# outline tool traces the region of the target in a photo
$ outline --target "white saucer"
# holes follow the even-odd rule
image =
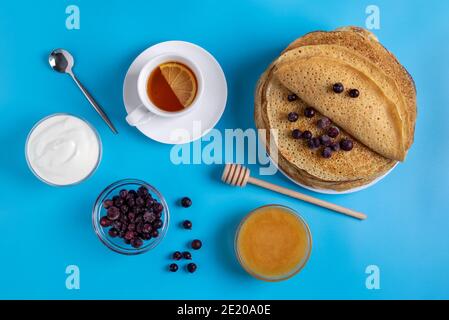
[[[128,114],[141,104],[137,91],[137,78],[140,71],[144,64],[157,55],[168,52],[175,53],[186,56],[196,64],[203,74],[204,80],[204,89],[203,94],[199,99],[200,106],[187,114],[182,116],[169,118],[165,117],[156,117],[148,123],[138,126],[137,129],[149,138],[162,143],[171,144],[184,144],[198,139],[205,135],[217,124],[223,113],[226,105],[227,95],[227,85],[224,73],[219,64],[211,54],[202,48],[192,43],[180,41],[167,41],[155,45],[142,52],[133,62],[128,70],[124,81],[123,90],[123,96],[124,104]]]

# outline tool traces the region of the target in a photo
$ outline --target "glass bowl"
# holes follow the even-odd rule
[[[54,113],[43,118],[36,123],[32,128],[28,134],[25,145],[25,156],[27,164],[31,172],[41,181],[51,186],[58,187],[72,186],[79,184],[83,182],[92,176],[99,166],[102,158],[102,144],[101,139],[97,131],[89,122],[82,118],[69,113]],[[83,178],[75,182],[66,184],[57,184],[47,180],[40,176],[33,167],[30,161],[28,152],[30,139],[35,129],[45,121],[52,118],[59,116],[68,116],[79,119],[83,122],[92,130],[95,135],[97,139],[98,145],[99,150],[98,157],[96,164],[89,173]]]
[[[310,257],[312,248],[312,238],[310,230],[305,220],[300,216],[298,212],[288,207],[280,205],[273,204],[260,207],[253,210],[243,218],[237,229],[234,242],[235,253],[240,264],[243,268],[247,272],[254,277],[258,279],[270,282],[274,282],[286,280],[292,277],[298,273],[303,269]],[[280,209],[295,216],[303,227],[305,231],[307,240],[306,247],[306,251],[303,257],[299,263],[289,272],[283,275],[270,277],[257,273],[250,268],[244,260],[242,256],[239,251],[238,244],[239,234],[242,227],[248,219],[254,214],[264,209],[270,209],[268,208]]]
[[[102,191],[96,200],[92,213],[92,222],[94,230],[101,242],[110,249],[118,253],[126,255],[135,255],[144,253],[156,247],[164,238],[168,229],[169,223],[169,208],[162,194],[155,188],[149,184],[143,181],[134,179],[124,179],[111,184]],[[100,224],[101,217],[106,216],[107,211],[103,206],[103,202],[119,194],[120,190],[124,189],[129,190],[136,190],[142,186],[146,187],[153,198],[163,205],[162,215],[160,219],[163,221],[163,225],[161,229],[159,229],[159,236],[148,240],[143,240],[143,245],[138,248],[134,248],[131,244],[126,244],[122,238],[118,237],[111,237],[108,233],[109,227],[102,227]]]

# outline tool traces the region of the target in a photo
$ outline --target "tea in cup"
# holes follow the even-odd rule
[[[143,67],[138,76],[137,87],[139,97],[142,103],[125,118],[130,125],[135,126],[143,124],[151,120],[154,116],[171,117],[181,116],[191,111],[198,106],[197,102],[199,97],[202,93],[203,86],[201,73],[194,63],[188,59],[179,55],[170,53],[160,55],[152,59]]]

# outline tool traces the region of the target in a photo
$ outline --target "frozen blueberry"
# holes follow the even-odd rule
[[[129,222],[130,221],[135,221],[136,217],[136,214],[133,212],[129,212],[127,216]]]
[[[148,189],[146,188],[148,187],[142,186],[138,188],[137,193],[138,195],[142,197],[146,197],[149,193]]]
[[[353,141],[345,138],[340,141],[340,146],[342,150],[347,151],[351,151],[353,148]]]
[[[299,118],[299,117],[298,113],[294,112],[290,112],[288,115],[288,121],[291,122],[296,122]]]
[[[147,211],[143,214],[143,220],[146,222],[152,223],[156,218],[155,214],[151,212]]]
[[[107,215],[108,219],[113,221],[118,219],[120,216],[120,211],[117,207],[113,206],[107,210]]]
[[[161,213],[163,210],[163,205],[160,203],[155,203],[153,206],[153,212],[156,213]]]
[[[173,253],[172,258],[175,260],[180,260],[183,256],[183,254],[181,252],[177,251]]]
[[[320,137],[320,141],[321,145],[325,146],[326,147],[330,146],[330,145],[332,142],[331,138],[327,135],[323,135],[321,136]]]
[[[112,237],[114,238],[118,236],[119,232],[117,229],[113,228],[112,228],[108,230],[108,234]]]
[[[340,131],[337,127],[333,126],[331,126],[327,131],[327,135],[332,138],[336,138],[340,133]]]
[[[289,94],[287,97],[288,101],[291,102],[296,101],[298,98],[296,94]]]
[[[294,129],[292,132],[292,137],[295,139],[300,139],[302,136],[302,132],[298,129]]]
[[[191,206],[192,205],[192,201],[191,199],[187,197],[183,197],[181,200],[181,205],[185,208],[187,208]]]
[[[319,138],[315,137],[309,140],[308,141],[308,147],[311,149],[315,149],[319,148],[319,147],[321,143]]]
[[[192,222],[188,220],[185,220],[183,223],[183,227],[186,229],[191,229],[192,227]]]
[[[358,98],[360,94],[359,90],[355,89],[350,89],[348,93],[351,98]]]
[[[127,231],[125,234],[124,238],[128,240],[130,240],[134,238],[134,232],[132,231]]]
[[[128,212],[129,208],[128,206],[124,204],[124,206],[123,204],[120,208],[120,211],[125,214]]]
[[[190,252],[186,251],[182,253],[183,258],[189,260],[193,259],[192,258],[192,256]]]
[[[191,245],[192,249],[197,250],[199,250],[202,246],[202,242],[200,240],[196,239],[192,241]]]
[[[169,269],[171,272],[175,272],[178,271],[178,265],[174,263],[173,263],[169,265]]]
[[[134,223],[130,223],[128,226],[128,230],[131,231],[135,231],[136,229],[136,225]]]
[[[151,210],[155,202],[154,199],[150,198],[147,198],[145,205],[146,205],[147,209],[150,209],[151,207]]]
[[[139,248],[143,245],[143,241],[139,238],[133,238],[131,241],[131,245],[135,248]]]
[[[151,236],[154,238],[156,238],[160,235],[159,234],[158,230],[154,230],[151,232]]]
[[[123,189],[123,191],[122,189],[119,193],[119,196],[123,199],[127,199],[128,194],[128,190]]]
[[[341,83],[335,83],[332,88],[335,93],[339,94],[343,92],[344,90],[344,85]]]
[[[322,151],[322,157],[325,158],[330,158],[332,155],[332,149],[329,147],[325,147]]]
[[[158,219],[156,219],[153,223],[153,225],[152,223],[153,228],[160,229],[163,225],[163,224],[162,220]]]
[[[103,207],[106,209],[111,208],[109,207],[113,206],[113,201],[109,199],[105,200],[103,203]]]
[[[114,206],[118,207],[118,208],[124,204],[124,199],[123,199],[120,197],[116,196],[114,200]]]
[[[140,207],[145,205],[145,201],[142,197],[138,196],[135,200],[135,204]]]
[[[302,138],[305,140],[309,140],[313,137],[312,133],[308,130],[304,131],[302,134]]]
[[[318,128],[323,129],[324,129],[330,126],[331,124],[331,122],[329,118],[325,117],[322,118],[317,121],[317,124]]]
[[[187,269],[190,273],[194,273],[197,269],[197,265],[194,263],[190,263],[187,265]]]
[[[100,225],[103,227],[108,227],[112,225],[112,221],[107,218],[108,217],[104,216],[100,219]]]
[[[151,233],[151,232],[153,229],[152,225],[147,223],[143,225],[142,232],[145,233]]]
[[[304,115],[305,117],[310,118],[314,117],[316,112],[314,108],[310,107],[308,107],[304,109]]]

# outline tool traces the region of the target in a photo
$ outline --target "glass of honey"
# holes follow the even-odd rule
[[[311,232],[307,224],[301,216],[292,209],[279,205],[268,205],[256,209],[251,212],[243,219],[238,228],[235,239],[235,247],[237,258],[244,269],[250,274],[258,279],[269,281],[279,281],[288,279],[300,272],[307,262],[311,254],[312,242]]]

